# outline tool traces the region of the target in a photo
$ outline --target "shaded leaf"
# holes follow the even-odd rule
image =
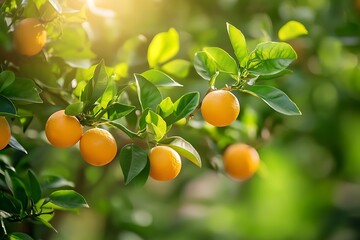
[[[25,148],[14,138],[16,137],[11,136],[9,143],[9,145],[13,148],[26,154],[27,154],[27,152]]]
[[[13,103],[9,99],[4,96],[0,95],[0,115],[3,116],[7,116],[16,117],[16,109]]]
[[[143,77],[143,76],[136,74],[135,73],[136,84],[137,88],[138,96],[142,109],[143,110],[150,108],[154,110],[155,110],[157,105],[162,101],[162,97],[160,92],[155,85],[150,82]]]
[[[33,171],[29,170],[28,172],[29,188],[29,195],[31,199],[32,199],[35,204],[37,202],[41,199],[41,195],[42,193],[40,185]]]
[[[137,176],[143,171],[146,166],[148,161],[147,157],[148,155],[148,151],[147,149],[143,149],[138,146],[134,144],[129,144],[125,146],[124,146],[121,151],[119,155],[119,160],[121,167],[125,180],[125,186],[129,183]]]
[[[207,53],[203,51],[198,51],[200,52],[196,52],[194,58],[194,66],[196,71],[200,76],[206,80],[210,80],[216,73],[216,63],[209,57]]]
[[[13,233],[9,234],[7,239],[12,240],[33,240],[33,238],[26,234],[21,232],[11,232]]]
[[[0,73],[0,92],[12,84],[15,80],[15,74],[11,71],[4,71]]]
[[[82,102],[75,102],[77,103],[73,103],[69,105],[65,108],[65,114],[68,115],[75,116],[83,112],[84,107],[84,103]]]
[[[10,191],[14,197],[20,201],[22,206],[22,210],[24,210],[27,208],[28,202],[28,198],[26,192],[26,188],[24,183],[14,172],[10,171],[5,171],[5,181]]]
[[[135,106],[122,104],[120,103],[114,103],[107,107],[106,110],[108,114],[108,119],[112,121],[115,120],[119,119],[131,113],[135,108]]]
[[[186,94],[185,94],[178,99],[174,104],[174,112],[166,118],[165,119],[166,121],[169,125],[181,119],[189,116],[197,107],[199,105],[200,95],[198,92],[191,92]]]
[[[139,136],[134,132],[130,130],[121,123],[116,121],[112,121],[108,123],[110,124],[118,129],[120,129],[122,131],[131,138],[134,138]]]
[[[17,77],[15,81],[10,85],[7,88],[3,89],[2,94],[11,100],[18,101],[22,103],[41,103],[43,102],[39,95],[40,91],[40,90],[31,79],[19,77]]]

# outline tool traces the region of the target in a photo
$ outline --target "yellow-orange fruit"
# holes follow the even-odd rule
[[[5,117],[1,116],[0,117],[0,150],[4,149],[8,144],[10,140],[11,136],[11,132],[10,127]]]
[[[165,146],[156,146],[151,149],[149,153],[150,169],[150,177],[156,180],[161,181],[166,181],[174,179],[179,173],[181,169],[181,159],[178,153],[173,149],[169,147]]]

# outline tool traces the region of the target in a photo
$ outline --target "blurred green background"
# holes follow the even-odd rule
[[[41,128],[53,109],[49,108],[41,114],[45,116],[36,118],[25,136],[19,133],[19,140],[30,152],[25,158],[39,175],[51,174],[60,175],[74,182],[76,190],[84,195],[90,205],[90,209],[83,209],[78,213],[57,213],[52,223],[60,232],[55,233],[42,227],[32,229],[35,235],[48,239],[85,240],[112,239],[127,240],[160,239],[260,239],[268,240],[303,239],[360,240],[360,19],[360,0],[350,0],[216,0],[89,0],[86,12],[89,21],[84,25],[92,44],[92,49],[99,59],[104,58],[107,65],[115,65],[122,61],[129,61],[129,73],[146,69],[146,48],[153,35],[173,27],[180,33],[180,58],[192,59],[194,52],[206,46],[219,46],[231,52],[231,46],[227,35],[225,23],[230,22],[244,33],[250,46],[254,38],[270,38],[276,42],[278,29],[289,20],[297,20],[305,25],[310,33],[289,42],[298,53],[298,60],[289,67],[294,73],[271,82],[289,95],[300,108],[304,115],[291,117],[279,115],[256,98],[238,95],[241,106],[240,121],[225,129],[206,128],[199,130],[196,123],[201,118],[197,114],[188,126],[172,129],[193,144],[200,154],[204,163],[202,170],[185,161],[178,179],[165,183],[149,180],[144,187],[124,186],[122,173],[117,160],[102,168],[91,167],[83,162],[76,147],[64,150],[54,148],[47,144]],[[250,180],[243,182],[235,182],[214,169],[219,165],[221,153],[228,144],[235,141],[242,141],[253,145],[258,149],[262,162],[259,172]],[[192,68],[188,78],[179,81],[186,86],[181,90],[169,90],[168,94],[176,96],[183,92],[198,90],[204,96],[208,83],[200,78]],[[126,50],[128,39],[139,39],[136,53],[128,54]],[[71,0],[72,4],[80,4],[84,1]],[[118,139],[126,139],[119,132]],[[120,141],[120,145],[126,144],[126,140]]]

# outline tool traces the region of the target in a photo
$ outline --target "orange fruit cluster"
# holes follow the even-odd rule
[[[95,166],[102,166],[111,162],[115,157],[117,153],[117,145],[114,138],[107,130],[98,128],[89,129],[83,134],[83,128],[77,117],[66,115],[63,109],[52,114],[48,119],[45,126],[45,133],[49,142],[56,147],[64,148],[72,146],[80,141],[80,153],[84,160],[88,163]]]

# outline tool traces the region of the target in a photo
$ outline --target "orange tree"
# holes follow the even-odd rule
[[[268,80],[277,78],[292,72],[286,68],[298,57],[293,48],[287,42],[277,42],[270,39],[257,39],[253,49],[249,49],[242,31],[227,22],[226,26],[232,53],[218,47],[206,47],[196,52],[191,61],[176,58],[179,48],[179,33],[173,28],[155,35],[148,45],[146,59],[148,67],[136,72],[129,72],[127,59],[111,66],[91,52],[91,44],[82,23],[86,21],[85,7],[73,6],[73,1],[59,2],[55,0],[29,1],[6,0],[1,3],[0,22],[0,109],[1,121],[22,128],[23,132],[28,131],[33,118],[48,118],[43,128],[50,143],[59,147],[70,147],[79,141],[81,154],[85,161],[96,166],[106,165],[117,156],[126,183],[145,184],[149,176],[159,180],[175,179],[181,168],[180,156],[199,167],[203,166],[200,155],[193,145],[181,136],[173,135],[172,126],[182,129],[186,125],[201,134],[212,134],[206,130],[210,124],[220,127],[226,127],[238,120],[240,111],[239,94],[249,94],[259,98],[277,112],[288,115],[297,115],[301,114],[294,102],[282,91],[268,84]],[[72,210],[88,206],[84,198],[72,189],[73,185],[61,177],[48,176],[38,181],[36,170],[21,162],[17,151],[24,155],[28,152],[12,135],[6,142],[7,147],[0,152],[1,214],[2,236],[6,239],[32,239],[27,233],[12,230],[12,223],[28,220],[53,228],[50,222],[56,210]],[[223,171],[236,178],[239,172],[247,178],[257,170],[259,158],[255,149],[248,147],[251,153],[225,153],[225,169],[223,163],[208,164],[218,171]],[[208,82],[205,97],[196,91],[188,92],[173,100],[168,92],[184,86],[175,79],[186,78],[192,66],[201,78]],[[284,41],[307,33],[301,23],[290,21],[279,30],[279,39]],[[125,133],[128,144],[117,150],[116,132]],[[124,50],[130,55],[136,51],[137,39],[130,38]],[[58,112],[49,118],[39,111],[50,106]],[[8,134],[4,123],[0,133],[1,141]],[[247,161],[256,161],[252,167],[247,166]],[[236,154],[245,154],[237,160]],[[230,143],[231,138],[221,151]],[[211,137],[215,143],[217,137]]]

